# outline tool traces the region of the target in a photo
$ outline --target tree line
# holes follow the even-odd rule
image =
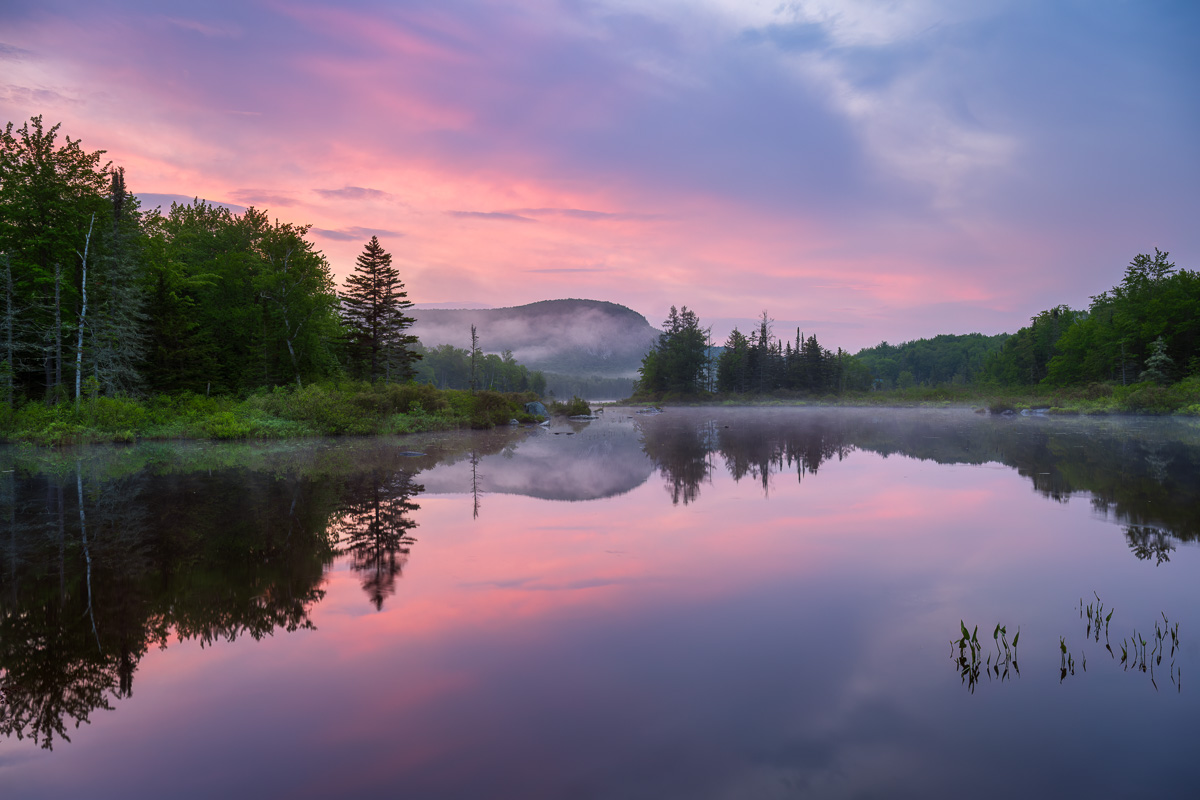
[[[430,384],[441,389],[478,389],[505,392],[521,392],[532,391],[540,396],[546,393],[547,381],[543,373],[531,370],[516,361],[511,351],[507,350],[500,354],[483,354],[477,346],[471,349],[444,344],[429,348],[419,343],[413,349],[421,358],[414,370],[418,382]]]
[[[104,151],[91,152],[37,116],[17,128],[10,121],[0,133],[0,391],[7,406],[32,398],[55,402],[94,395],[127,396],[188,391],[199,394],[243,394],[261,387],[304,383],[343,376],[368,380],[404,381],[416,375],[417,339],[405,331],[412,323],[405,287],[382,245],[372,236],[339,292],[327,259],[307,237],[311,226],[271,220],[267,212],[252,207],[241,214],[201,200],[171,206],[170,211],[145,210],[126,185],[124,169],[103,160]]]
[[[978,383],[984,376],[985,365],[989,356],[998,349],[1010,335],[1005,333],[988,336],[978,333],[961,335],[944,334],[893,345],[885,341],[873,347],[860,350],[854,357],[870,371],[875,387],[881,389],[905,389],[913,386],[956,385],[969,385]]]
[[[1063,304],[1039,313],[986,360],[984,379],[1003,385],[1030,385],[1065,386],[1107,381],[1124,385],[1147,381],[1163,385],[1200,372],[1200,273],[1176,267],[1167,253],[1156,249],[1154,254],[1138,254],[1129,264],[1120,283],[1092,298],[1088,310],[1074,310]]]
[[[643,359],[634,395],[645,399],[706,394],[759,395],[781,392],[825,395],[851,391],[902,389],[919,386],[960,386],[980,389],[1045,387],[1052,388],[1172,383],[1200,375],[1200,273],[1176,267],[1167,253],[1156,249],[1154,254],[1139,254],[1130,262],[1120,283],[1095,297],[1086,311],[1062,305],[1040,312],[1014,334],[941,335],[895,345],[885,342],[852,355],[839,348],[833,352],[797,329],[795,340],[776,338],[769,315],[764,311],[757,327],[747,335],[735,328],[721,348],[713,345],[710,331],[689,308],[671,308],[657,342]]]
[[[697,314],[684,306],[680,309],[672,306],[657,342],[643,359],[635,394],[643,397],[690,396],[702,393],[743,394],[763,394],[781,391],[826,394],[870,389],[871,377],[865,366],[840,348],[834,352],[822,346],[813,334],[806,338],[798,329],[794,341],[776,338],[769,315],[764,310],[758,327],[747,336],[735,327],[722,347],[713,346],[710,328],[702,328]]]

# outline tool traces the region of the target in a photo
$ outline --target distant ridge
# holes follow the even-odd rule
[[[476,325],[482,350],[491,354],[511,350],[516,360],[532,369],[575,376],[633,377],[640,365],[642,358],[659,334],[641,314],[625,306],[611,302],[583,299],[559,299],[541,301],[519,306],[489,309],[447,309],[414,307],[410,312],[417,320],[412,329],[426,347],[448,344],[464,348],[470,347],[470,325]]]

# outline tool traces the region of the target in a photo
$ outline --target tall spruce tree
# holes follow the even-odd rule
[[[412,364],[422,356],[414,350],[418,338],[404,332],[416,321],[403,312],[412,307],[398,273],[391,265],[391,255],[383,249],[376,236],[372,236],[357,259],[354,272],[346,278],[344,291],[341,295],[343,318],[349,331],[349,345],[353,366],[365,377],[372,381],[381,379],[405,381],[416,375]]]

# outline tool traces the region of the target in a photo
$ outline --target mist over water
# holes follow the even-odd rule
[[[611,408],[597,421],[399,438],[248,444],[148,444],[63,451],[0,449],[0,785],[13,797],[307,796],[405,792],[420,797],[916,796],[1051,796],[1184,796],[1200,777],[1192,752],[1199,703],[1190,687],[1200,650],[1194,636],[1200,525],[1200,427],[1186,421],[994,418],[965,411],[670,409],[658,416]],[[959,657],[960,622],[976,632],[982,648]],[[1127,654],[1134,636],[1147,640],[1145,659]],[[1176,624],[1179,640],[1155,637]]]

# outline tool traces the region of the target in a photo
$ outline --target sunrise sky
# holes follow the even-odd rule
[[[254,204],[282,220],[308,224],[341,281],[369,235],[379,235],[416,302],[503,306],[566,296],[626,303],[658,325],[672,304],[690,306],[720,337],[767,309],[781,334],[798,324],[827,346],[851,349],[944,333],[1013,331],[1041,309],[1064,302],[1077,308],[1118,281],[1132,256],[1159,246],[1181,267],[1200,269],[1200,2],[921,1],[629,0],[237,2],[3,0],[0,4],[0,120],[20,124],[37,113],[126,168],[129,186],[148,206],[196,196],[242,208]]]

